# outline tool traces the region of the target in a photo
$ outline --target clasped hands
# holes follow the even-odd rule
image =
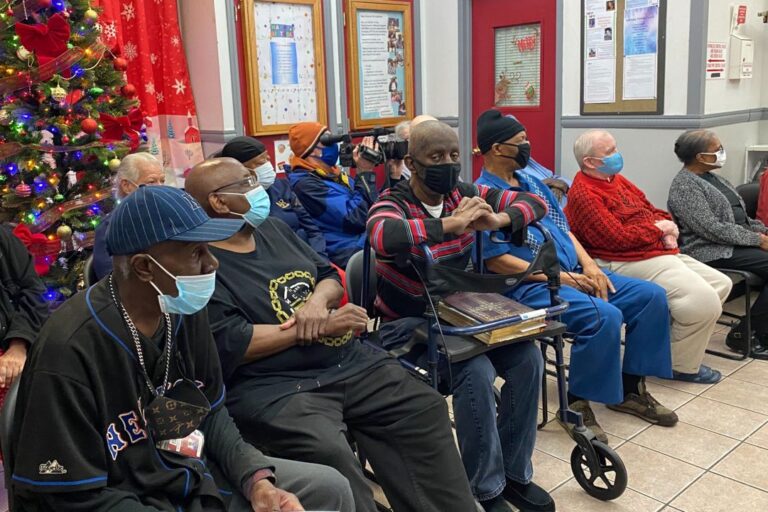
[[[660,220],[655,223],[655,226],[662,231],[662,240],[663,244],[666,249],[674,249],[678,247],[677,240],[679,233],[678,227],[673,221],[667,220]]]
[[[331,310],[320,300],[313,300],[312,295],[299,310],[295,312],[294,316],[280,326],[281,331],[296,327],[297,344],[301,346],[308,346],[324,337],[331,336],[342,336],[350,331],[361,332],[367,327],[368,317],[366,310],[351,303],[347,303],[339,309]]]
[[[482,230],[497,230],[509,224],[509,216],[504,213],[495,213],[489,204],[481,197],[476,196],[474,197],[463,197],[456,209],[452,212],[451,217],[444,219],[448,222],[444,226],[444,231],[456,234],[461,234],[467,232]]]

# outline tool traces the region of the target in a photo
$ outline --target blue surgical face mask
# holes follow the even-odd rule
[[[244,194],[238,193],[219,192],[219,194],[244,196],[248,202],[250,206],[249,210],[243,214],[235,212],[230,213],[240,216],[252,227],[256,228],[268,217],[270,210],[270,199],[264,188],[260,184]]]
[[[320,159],[329,166],[335,166],[338,161],[339,157],[339,148],[338,144],[332,144],[332,145],[321,148],[322,152]]]
[[[150,283],[155,289],[159,295],[158,300],[162,313],[186,315],[194,314],[205,308],[214,292],[216,272],[195,276],[174,276],[154,259],[152,255],[147,255],[155,264],[175,281],[178,293],[176,297],[164,294],[151,280]]]
[[[601,159],[603,163],[597,170],[604,174],[611,175],[615,175],[621,172],[624,164],[622,155],[618,151],[613,154],[609,156],[605,157]]]
[[[276,173],[274,168],[271,162],[269,161],[259,166],[254,169],[258,177],[258,181],[260,185],[267,189],[275,182],[276,177]]]

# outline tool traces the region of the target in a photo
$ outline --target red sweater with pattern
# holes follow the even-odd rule
[[[573,233],[592,257],[616,261],[638,261],[662,255],[679,254],[679,249],[665,249],[662,240],[662,231],[654,225],[660,220],[673,220],[666,211],[655,208],[647,199],[643,192],[620,174],[607,181],[591,177],[582,172],[578,172],[569,191],[565,212]]]

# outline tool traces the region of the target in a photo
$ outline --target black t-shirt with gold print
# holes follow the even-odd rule
[[[316,253],[283,222],[270,217],[254,231],[256,250],[249,253],[237,253],[212,247],[212,251],[219,261],[216,290],[208,309],[227,387],[230,412],[237,418],[239,412],[251,415],[261,408],[289,394],[314,389],[346,378],[391,360],[362,346],[350,333],[337,337],[327,337],[308,346],[295,346],[258,361],[242,364],[242,358],[251,340],[253,324],[280,324],[292,317],[311,295],[316,284],[325,279],[340,279],[334,268]]]

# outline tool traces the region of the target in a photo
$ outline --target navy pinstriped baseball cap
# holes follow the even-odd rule
[[[107,249],[110,255],[125,255],[139,253],[156,244],[167,241],[208,242],[224,240],[236,233],[243,226],[244,221],[240,219],[212,219],[192,196],[177,188],[168,186],[141,186],[133,193],[123,200],[110,216],[106,239]]]

